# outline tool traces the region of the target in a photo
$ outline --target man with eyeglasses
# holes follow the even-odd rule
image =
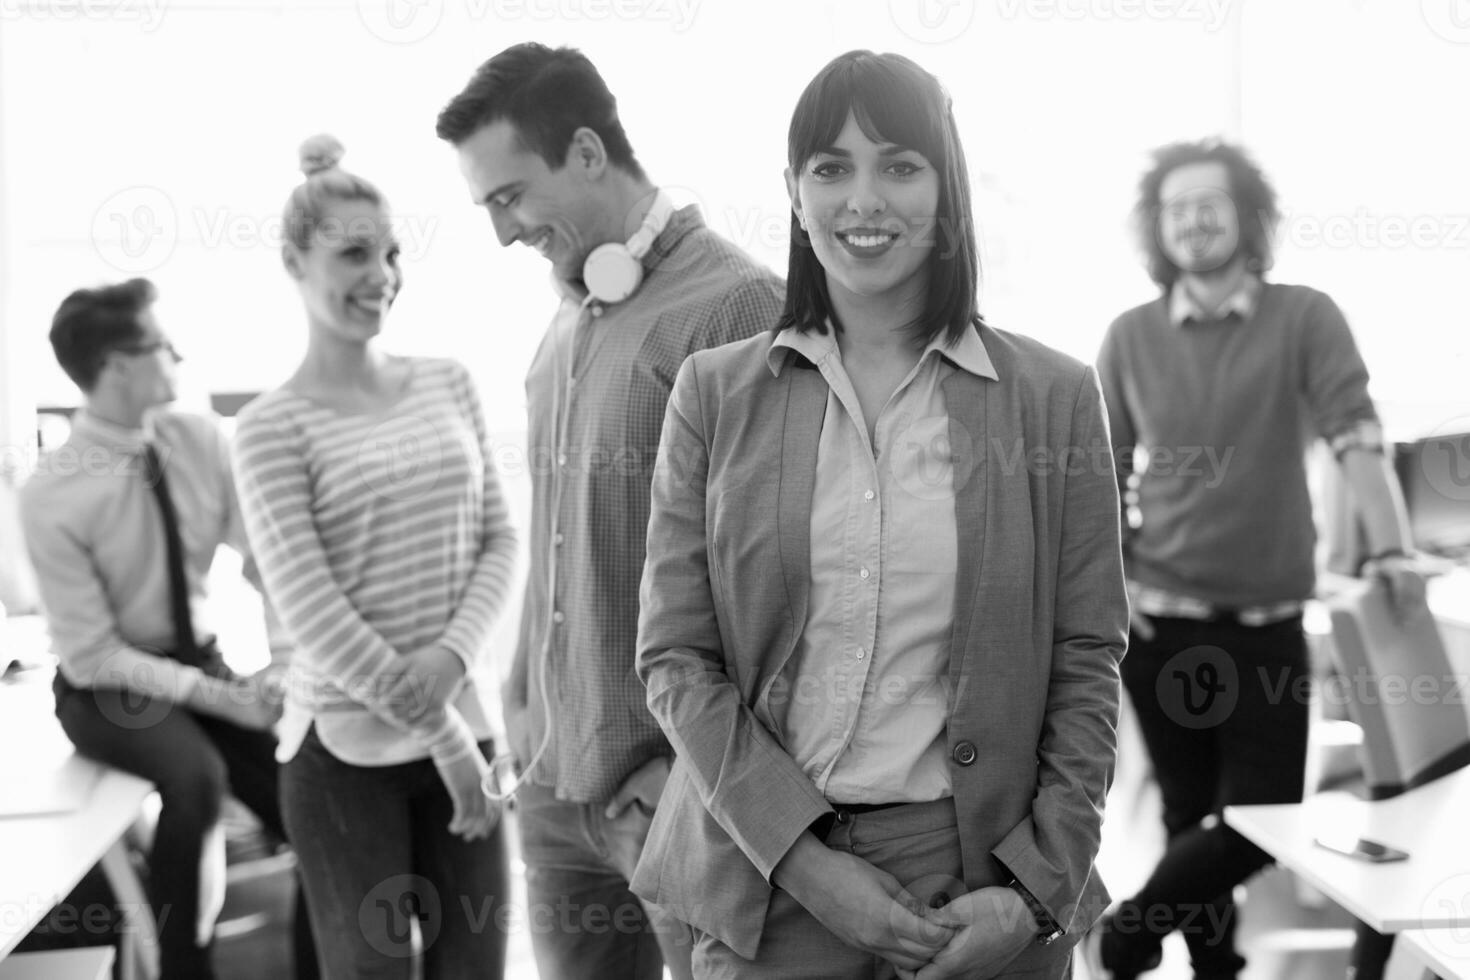
[[[1235,889],[1270,862],[1270,855],[1222,821],[1226,805],[1295,803],[1302,798],[1308,736],[1311,667],[1303,624],[1304,603],[1314,594],[1316,538],[1306,460],[1314,441],[1326,442],[1352,494],[1367,549],[1361,572],[1382,578],[1400,616],[1423,607],[1424,585],[1409,554],[1412,545],[1401,497],[1387,460],[1378,413],[1368,391],[1368,372],[1341,308],[1319,289],[1269,280],[1278,210],[1275,189],[1242,148],[1214,140],[1162,146],[1141,181],[1133,220],[1157,296],[1119,316],[1107,331],[1097,362],[1125,501],[1123,551],[1130,596],[1130,642],[1121,672],[1161,793],[1167,844],[1140,891],[1114,906],[1081,945],[1093,980],[1131,980],[1160,966],[1165,936],[1182,932],[1195,980],[1235,980],[1247,963],[1236,946]]]
[[[216,830],[226,790],[254,811],[268,829],[284,839],[277,794],[276,740],[269,729],[280,714],[279,680],[285,648],[272,628],[273,666],[251,677],[239,677],[226,665],[201,614],[205,578],[219,544],[228,544],[245,556],[246,577],[256,584],[230,470],[226,439],[213,419],[164,409],[176,396],[177,353],[152,314],[157,289],[146,279],[75,291],[61,303],[49,336],[59,364],[84,394],[68,440],[45,458],[21,492],[21,519],[60,667],[54,683],[59,722],[79,752],[154,782],[163,802],[150,859],[150,892],[157,913],[163,980],[213,978],[210,934],[223,897],[222,839]],[[297,911],[295,944],[299,976],[316,976],[316,963],[304,911]]]

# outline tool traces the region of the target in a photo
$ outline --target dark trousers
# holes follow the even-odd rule
[[[1235,977],[1244,964],[1234,945],[1235,911],[1231,891],[1272,859],[1228,826],[1220,816],[1225,805],[1298,802],[1302,797],[1309,714],[1310,673],[1300,617],[1256,628],[1229,620],[1208,622],[1158,617],[1152,641],[1132,635],[1122,671],[1161,790],[1168,846],[1141,892],[1117,908],[1103,936],[1103,961],[1121,973],[1136,972],[1158,955],[1163,937],[1178,928],[1187,940],[1196,978]]]
[[[319,942],[322,976],[334,979],[411,977],[415,953],[412,928],[417,919],[425,980],[502,977],[511,912],[503,820],[488,839],[468,842],[448,831],[454,805],[431,760],[372,767],[347,764],[331,754],[311,728],[296,755],[282,767],[282,800],[286,823],[296,843],[308,905]],[[494,746],[484,742],[482,751],[491,758]]]
[[[153,782],[161,796],[162,805],[149,863],[149,891],[159,929],[162,980],[197,980],[214,977],[209,948],[196,947],[202,850],[206,832],[218,821],[225,792],[230,792],[259,818],[266,829],[286,840],[279,802],[276,739],[270,732],[248,730],[165,701],[129,692],[73,688],[57,675],[57,718],[68,737],[80,753]],[[315,977],[315,954],[307,918],[298,903],[293,922],[293,943],[298,977]]]

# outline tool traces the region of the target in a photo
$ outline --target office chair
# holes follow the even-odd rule
[[[1354,695],[1348,702],[1349,713],[1363,730],[1363,766],[1370,794],[1375,799],[1388,798],[1431,781],[1470,763],[1470,719],[1454,681],[1456,672],[1449,660],[1431,612],[1422,607],[1401,624],[1393,616],[1386,590],[1379,582],[1356,582],[1328,600],[1333,627],[1334,650],[1349,691]]]
[[[1337,663],[1347,682],[1349,713],[1363,731],[1362,749],[1364,770],[1370,799],[1387,799],[1430,782],[1470,763],[1470,722],[1433,615],[1423,606],[1401,623],[1394,616],[1385,586],[1377,581],[1357,581],[1328,600]],[[1348,974],[1356,980],[1381,980],[1394,940],[1359,923]]]

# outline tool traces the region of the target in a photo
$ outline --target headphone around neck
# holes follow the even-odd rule
[[[642,259],[647,253],[657,236],[662,232],[674,210],[672,200],[660,189],[656,194],[641,224],[626,243],[611,242],[598,246],[586,258],[583,268],[583,281],[590,297],[603,303],[612,304],[624,301],[638,289],[643,277]]]
[[[675,207],[667,194],[659,189],[639,227],[626,243],[605,243],[592,251],[583,264],[583,278],[588,294],[582,305],[584,310],[592,302],[612,304],[624,301],[638,289],[644,275],[641,261],[669,221]],[[515,757],[506,751],[493,758],[490,770],[482,777],[481,790],[488,798],[502,804],[512,800],[549,748],[552,739],[550,687],[551,639],[554,627],[555,602],[549,602],[543,632],[539,683],[546,728],[540,742],[518,775],[515,771]],[[558,455],[565,453],[569,440],[569,395],[572,380],[573,354],[563,351],[559,329],[555,324],[551,333],[554,368],[553,426]],[[552,529],[555,533],[559,518],[563,485],[559,469],[552,469]],[[547,571],[550,593],[554,596],[557,577],[558,550],[553,548],[548,556]]]

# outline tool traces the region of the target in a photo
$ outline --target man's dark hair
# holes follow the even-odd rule
[[[1169,173],[1183,166],[1201,163],[1217,162],[1223,164],[1228,174],[1229,189],[1240,227],[1239,249],[1246,254],[1248,268],[1260,276],[1270,269],[1274,261],[1271,235],[1280,217],[1274,190],[1258,166],[1243,149],[1220,140],[1205,140],[1194,142],[1176,142],[1153,152],[1153,167],[1142,176],[1133,215],[1135,232],[1144,255],[1149,277],[1166,292],[1171,289],[1181,271],[1164,252],[1159,239],[1159,217],[1166,202],[1160,200],[1162,184]]]
[[[157,290],[152,282],[144,278],[134,278],[123,283],[74,291],[62,301],[53,318],[49,339],[58,362],[69,378],[85,392],[90,392],[95,386],[108,353],[138,343],[144,336],[137,318],[157,299]]]
[[[948,95],[936,78],[907,57],[855,49],[836,58],[819,72],[800,96],[788,130],[788,166],[798,176],[814,155],[832,147],[851,114],[870,140],[916,150],[937,170],[939,181],[934,246],[927,260],[929,276],[926,306],[909,328],[916,341],[926,344],[943,332],[950,343],[982,323],[978,310],[979,267],[967,165]],[[775,328],[825,333],[827,320],[842,329],[832,309],[825,272],[793,210],[785,308]]]
[[[532,41],[509,47],[481,65],[463,91],[440,112],[436,127],[437,135],[457,147],[486,125],[502,120],[511,122],[523,145],[540,156],[553,171],[562,168],[575,131],[584,126],[594,131],[601,140],[612,163],[640,180],[645,177],[618,116],[616,100],[593,64],[583,53],[571,47],[551,48]]]

